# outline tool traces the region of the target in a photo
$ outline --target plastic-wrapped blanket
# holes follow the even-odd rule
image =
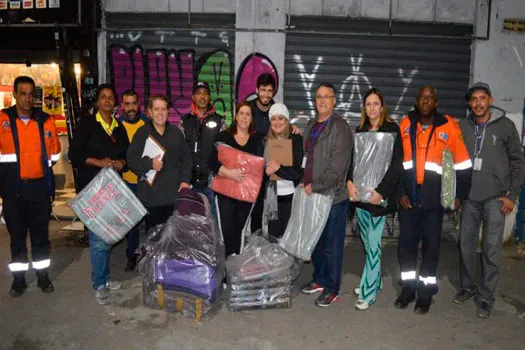
[[[454,203],[456,192],[456,175],[454,167],[454,161],[452,153],[448,149],[444,149],[442,156],[442,163],[441,192],[441,202],[442,206],[446,209],[454,209]]]
[[[245,176],[244,180],[240,182],[218,175],[214,176],[210,187],[213,191],[238,200],[253,203],[257,200],[259,192],[261,188],[264,170],[264,158],[260,157],[241,151],[222,143],[217,143],[218,159],[223,166],[229,169],[237,169],[241,168],[245,170]]]
[[[94,233],[110,245],[119,241],[139,222],[140,222],[147,212],[145,208],[140,201],[120,177],[120,175],[111,168],[103,168],[92,180],[69,204],[79,219],[86,225],[88,229]]]
[[[302,260],[309,261],[328,219],[333,200],[332,196],[313,193],[307,196],[302,187],[298,187],[295,192],[292,203],[292,208],[290,218],[284,234],[279,242],[279,246],[292,255]]]
[[[371,189],[375,189],[382,181],[390,165],[393,149],[395,135],[391,133],[377,132],[363,132],[355,134],[353,172],[353,181],[359,193],[359,201],[367,203],[370,201],[372,195],[370,192]]]
[[[224,276],[224,247],[222,238],[212,216],[209,204],[205,196],[189,190],[185,190],[180,192],[175,204],[175,211],[165,224],[157,226],[151,233],[147,241],[142,248],[142,256],[138,266],[143,278],[143,300],[145,305],[151,308],[162,309],[171,312],[182,312],[185,316],[195,318],[198,322],[201,318],[212,316],[221,306],[222,283]],[[202,216],[203,203],[206,208]]]
[[[250,309],[282,308],[291,307],[291,294],[292,268],[294,264],[294,258],[281,249],[277,244],[270,243],[260,236],[251,236],[245,249],[241,254],[228,257],[226,264],[228,287],[227,303],[229,310],[234,311]]]

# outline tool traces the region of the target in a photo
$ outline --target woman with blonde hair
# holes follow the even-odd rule
[[[395,137],[391,161],[386,173],[378,186],[374,189],[369,190],[369,203],[359,202],[359,194],[352,181],[353,167],[350,168],[347,183],[349,197],[355,207],[359,230],[365,251],[365,264],[359,288],[354,289],[354,293],[360,297],[354,306],[359,310],[367,310],[371,304],[375,302],[377,294],[382,290],[381,269],[381,239],[387,213],[395,212],[397,200],[397,186],[402,170],[403,152],[399,127],[388,115],[387,108],[384,102],[384,96],[378,89],[372,88],[364,95],[360,126],[356,128],[356,133],[369,132],[393,133]]]
[[[191,154],[182,132],[179,128],[168,123],[168,99],[162,95],[154,95],[149,98],[147,112],[150,122],[141,127],[136,133],[127,151],[128,166],[140,179],[137,188],[137,196],[148,210],[148,214],[145,219],[147,231],[159,224],[165,223],[174,211],[175,199],[178,192],[183,188],[189,188],[192,166]],[[147,138],[151,138],[165,150],[163,157],[151,158],[147,156],[142,156]],[[152,169],[158,171],[152,184],[146,183],[144,175]]]

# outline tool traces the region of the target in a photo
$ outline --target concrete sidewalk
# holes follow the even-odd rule
[[[53,257],[51,274],[56,286],[55,294],[45,295],[37,288],[32,273],[28,276],[31,283],[25,295],[17,299],[10,298],[8,292],[11,281],[7,268],[9,259],[8,236],[4,225],[0,229],[0,314],[0,349],[259,349],[263,350],[288,349],[521,349],[525,342],[524,321],[519,317],[525,310],[525,260],[521,260],[513,248],[506,251],[502,266],[502,278],[498,292],[498,298],[491,318],[484,320],[476,318],[474,303],[457,306],[451,302],[458,284],[456,242],[443,241],[439,271],[440,291],[429,314],[422,316],[415,314],[412,309],[398,310],[392,306],[399,288],[396,282],[399,272],[395,240],[384,240],[383,261],[384,290],[368,311],[362,312],[354,310],[355,298],[350,291],[358,284],[364,260],[360,240],[348,239],[345,255],[341,300],[330,308],[322,309],[314,305],[315,296],[301,295],[295,286],[293,305],[290,309],[229,312],[224,306],[215,317],[197,324],[178,315],[143,308],[141,300],[141,280],[137,273],[124,273],[125,257],[125,241],[113,249],[111,267],[113,278],[124,282],[124,288],[112,294],[110,306],[96,305],[91,287],[89,253],[87,248],[79,246],[70,233],[59,231],[63,223],[52,222]],[[311,278],[311,266],[306,264],[296,286]]]

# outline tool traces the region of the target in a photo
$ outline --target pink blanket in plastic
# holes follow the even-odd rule
[[[246,176],[242,182],[238,182],[232,179],[217,175],[213,179],[211,185],[211,189],[216,192],[235,199],[246,202],[255,203],[257,199],[262,183],[265,159],[236,149],[224,144],[218,144],[218,159],[227,169],[241,168],[245,170]]]

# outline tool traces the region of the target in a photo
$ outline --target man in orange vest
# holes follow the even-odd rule
[[[60,156],[60,145],[57,135],[54,121],[47,113],[33,109],[35,89],[35,83],[31,77],[19,76],[14,81],[14,96],[17,104],[0,112],[0,175],[0,195],[3,200],[3,212],[10,237],[11,256],[12,261],[8,266],[14,278],[10,291],[12,297],[20,297],[27,287],[24,273],[29,269],[26,242],[27,233],[29,232],[31,243],[32,267],[36,271],[38,287],[45,293],[54,292],[54,287],[49,278],[48,271],[50,264],[50,244],[48,238],[48,227],[51,210],[51,199],[54,191],[51,168],[52,163],[58,161]]]
[[[453,155],[457,181],[454,209],[458,209],[469,193],[472,168],[472,164],[457,122],[449,116],[437,112],[437,94],[435,88],[428,86],[420,88],[416,103],[416,108],[403,118],[400,124],[404,154],[402,183],[400,187],[400,235],[398,245],[398,255],[401,271],[402,291],[395,303],[396,308],[405,309],[411,301],[417,299],[414,311],[419,314],[426,314],[429,310],[433,295],[438,292],[436,273],[438,263],[444,209],[441,204],[441,189],[442,159],[443,151],[449,150]],[[420,239],[423,241],[422,262],[417,277],[417,253]]]

